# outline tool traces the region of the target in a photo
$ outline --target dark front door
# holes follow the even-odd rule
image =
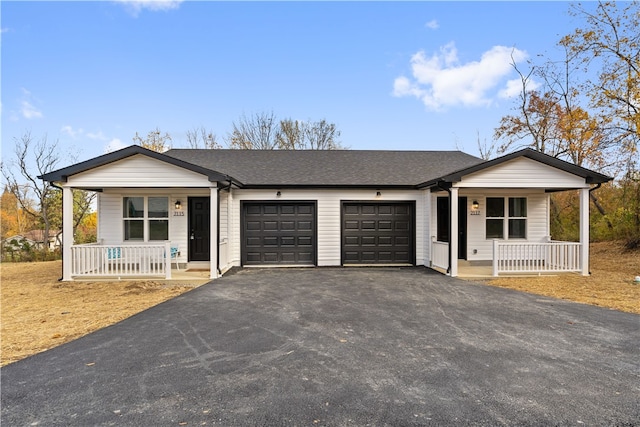
[[[415,236],[414,231],[414,204],[403,202],[344,202],[342,206],[342,264],[415,264],[414,249]]]
[[[466,260],[467,258],[467,197],[459,197],[458,202],[458,259]]]
[[[189,261],[210,261],[210,199],[207,197],[192,197],[188,199],[189,231],[189,253],[188,257]]]

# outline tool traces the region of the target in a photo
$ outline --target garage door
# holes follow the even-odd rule
[[[315,203],[244,202],[242,208],[243,212],[242,265],[315,265],[316,260],[315,217]]]
[[[414,264],[414,203],[364,203],[344,202],[342,206],[342,264]]]

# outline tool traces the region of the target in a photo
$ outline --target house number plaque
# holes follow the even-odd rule
[[[184,211],[174,211],[174,215],[172,216],[185,216]]]

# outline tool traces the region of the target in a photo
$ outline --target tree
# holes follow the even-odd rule
[[[294,120],[289,118],[278,121],[273,112],[269,113],[260,113],[247,117],[243,115],[241,119],[233,124],[233,130],[228,137],[228,144],[230,148],[240,149],[287,150],[333,150],[343,148],[339,141],[340,132],[335,124],[329,123],[324,119],[316,122]]]
[[[601,116],[611,118],[609,130],[623,152],[630,156],[637,153],[640,136],[640,30],[640,2],[610,2],[599,2],[594,14],[588,11],[579,4],[573,6],[571,10],[573,15],[585,19],[585,27],[577,29],[571,34],[563,38],[560,43],[579,58],[585,68],[598,70],[597,79],[589,78],[584,85],[585,93],[590,96],[591,106],[599,111]]]
[[[20,209],[18,201],[14,193],[10,191],[8,187],[5,187],[0,200],[0,238],[3,240],[9,237],[23,233],[33,228],[33,220],[26,215],[24,211]]]
[[[217,138],[214,132],[207,130],[203,125],[199,128],[196,127],[186,132],[186,137],[189,148],[196,149],[204,148],[205,149],[219,149],[223,147],[217,142]]]
[[[143,139],[137,132],[133,138],[134,143],[150,150],[158,152],[164,152],[170,149],[172,140],[171,136],[166,131],[164,134],[157,128],[148,132],[147,137]]]
[[[51,224],[51,218],[54,213],[54,208],[51,203],[52,199],[52,194],[55,190],[51,183],[39,180],[37,177],[54,170],[60,161],[58,145],[58,141],[51,143],[47,140],[46,135],[36,142],[28,131],[20,138],[14,138],[16,159],[13,163],[8,165],[3,162],[0,166],[9,190],[15,197],[21,210],[41,224],[44,232],[44,241],[48,241]],[[27,182],[25,183],[19,182],[18,175]],[[35,204],[32,203],[32,198],[35,198]],[[13,169],[17,168],[17,172]]]
[[[256,113],[251,116],[242,115],[238,122],[233,122],[233,129],[227,138],[229,147],[235,149],[248,149],[269,150],[278,149],[277,135],[278,131],[278,123],[273,112],[267,113],[263,112],[261,113]]]

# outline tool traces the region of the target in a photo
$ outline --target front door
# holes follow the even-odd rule
[[[189,229],[189,248],[188,261],[210,261],[210,201],[209,197],[191,197],[188,199]]]
[[[458,259],[467,260],[467,197],[459,197],[458,202]]]

